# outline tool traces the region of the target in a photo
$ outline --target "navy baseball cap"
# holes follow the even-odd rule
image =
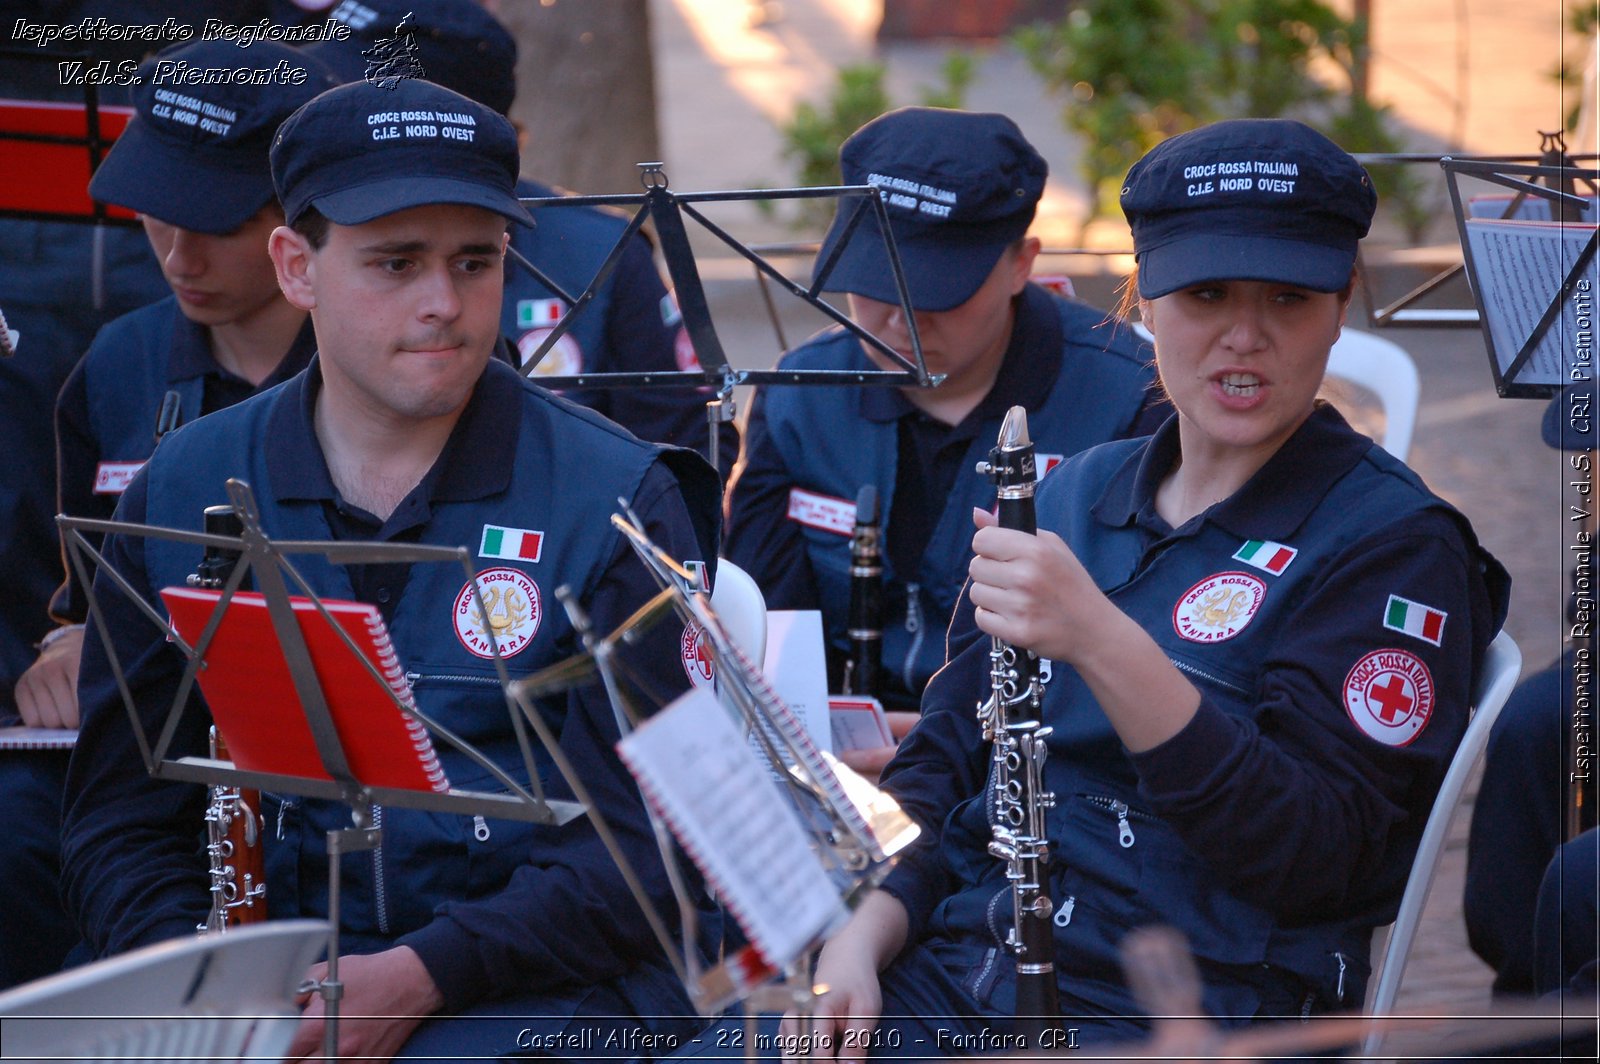
[[[341,0],[328,16],[351,29],[348,38],[323,42],[309,49],[332,68],[342,82],[365,78],[370,64],[366,53],[382,40],[394,38],[399,33],[411,39],[422,78],[451,89],[507,115],[515,98],[516,41],[504,25],[477,0]]]
[[[1377,200],[1369,175],[1350,155],[1326,137],[1300,122],[1278,119],[1245,119],[1219,122],[1171,138],[1157,145],[1130,169],[1119,200],[1133,233],[1140,296],[1149,300],[1207,280],[1250,280],[1285,283],[1321,292],[1341,291],[1349,281],[1359,240],[1368,232]]]
[[[280,126],[271,154],[272,175],[290,225],[311,206],[337,225],[356,225],[415,206],[454,204],[480,207],[531,226],[532,220],[514,194],[520,164],[515,131],[507,118],[480,103],[426,80],[404,78],[389,88],[361,81],[331,89],[302,107]]]
[[[949,310],[967,301],[986,280],[1005,249],[1027,233],[1044,187],[1048,166],[1011,119],[998,114],[915,107],[888,112],[863,126],[844,143],[839,154],[844,183],[875,185],[888,215],[914,309],[927,311]],[[900,301],[876,217],[865,212],[828,279],[827,290],[855,293],[887,304]],[[843,200],[818,255],[819,264],[835,251],[857,201]]]
[[[218,235],[235,231],[275,197],[268,155],[276,128],[297,108],[337,83],[324,64],[302,51],[270,41],[258,41],[246,47],[216,39],[165,50],[140,68],[141,82],[133,92],[136,115],[112,147],[89,183],[92,198],[129,209],[184,229]]]

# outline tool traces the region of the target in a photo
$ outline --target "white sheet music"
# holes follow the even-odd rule
[[[825,649],[821,613],[816,610],[769,610],[767,643],[763,671],[773,687],[802,723],[818,749],[832,752]]]
[[[1479,299],[1492,336],[1495,362],[1503,376],[1532,333],[1586,244],[1595,239],[1595,224],[1558,224],[1470,219],[1465,228],[1479,286]],[[1516,378],[1520,383],[1561,385],[1573,380],[1588,380],[1594,377],[1593,308],[1597,285],[1595,260],[1590,260],[1579,288],[1567,296],[1559,318],[1553,322]],[[1580,317],[1588,322],[1580,333]]]
[[[839,895],[823,870],[795,813],[779,794],[765,766],[758,762],[742,734],[711,692],[696,687],[645,722],[619,743],[618,750],[650,803],[664,817],[676,837],[769,963],[784,967],[848,916]]]

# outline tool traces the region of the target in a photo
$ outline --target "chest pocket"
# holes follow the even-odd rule
[[[1060,824],[1056,854],[1057,918],[1058,935],[1071,928],[1113,947],[1128,930],[1162,922],[1181,929],[1197,957],[1224,964],[1251,964],[1263,961],[1272,924],[1268,913],[1232,895],[1164,820],[1109,794],[1086,792],[1058,798]],[[1109,927],[1086,927],[1081,925],[1105,920]]]

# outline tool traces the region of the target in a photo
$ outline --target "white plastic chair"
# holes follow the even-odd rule
[[[1384,412],[1385,427],[1383,438],[1378,441],[1390,454],[1402,461],[1406,460],[1414,431],[1420,399],[1420,378],[1414,362],[1406,351],[1397,344],[1368,332],[1346,327],[1332,348],[1326,374],[1370,391],[1377,399]],[[1153,341],[1153,336],[1141,321],[1133,324],[1134,332],[1145,341]]]
[[[751,575],[727,559],[718,557],[715,581],[711,597],[711,605],[729,635],[751,663],[759,669],[764,661],[767,633],[767,608],[763,594]]]
[[[309,920],[284,920],[201,937],[169,941],[51,976],[0,994],[0,1014],[6,1061],[58,1061],[72,1059],[137,1059],[143,1061],[282,1061],[301,1016],[293,1001],[296,985],[327,943],[327,924]]]
[[[1501,630],[1487,650],[1481,677],[1474,693],[1472,717],[1443,780],[1424,829],[1395,920],[1384,939],[1383,928],[1375,933],[1373,955],[1376,961],[1369,988],[1367,1013],[1376,1017],[1392,1011],[1451,822],[1467,782],[1488,741],[1489,734],[1520,675],[1523,660],[1519,648],[1508,634]],[[1377,1053],[1384,1035],[1375,1031],[1367,1036],[1362,1055],[1370,1057]]]
[[[1419,403],[1420,383],[1418,371],[1409,354],[1396,343],[1368,332],[1346,327],[1332,349],[1327,369],[1327,375],[1353,383],[1373,393],[1383,408],[1385,424],[1383,438],[1378,441],[1390,454],[1402,461],[1406,460],[1414,431]]]

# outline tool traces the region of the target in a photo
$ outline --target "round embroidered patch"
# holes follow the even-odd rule
[[[1266,593],[1264,582],[1247,573],[1231,571],[1212,575],[1194,585],[1175,604],[1172,622],[1178,635],[1187,640],[1202,643],[1215,643],[1231,638],[1244,629],[1262,604]]]
[[[685,671],[692,683],[699,688],[713,684],[714,670],[708,640],[703,629],[696,624],[686,624],[680,642],[680,653]]]
[[[452,613],[456,634],[468,651],[481,658],[493,658],[494,652],[491,635],[502,657],[511,657],[523,650],[533,641],[542,620],[541,597],[536,583],[520,570],[507,567],[498,567],[481,571],[476,578],[488,614],[489,628],[485,628],[473,594],[471,581],[464,585],[455,602]]]
[[[560,337],[532,371],[533,378],[563,375],[577,375],[583,371],[581,348],[569,332]],[[552,330],[547,328],[540,328],[524,333],[518,341],[519,363],[524,368]]]
[[[1382,743],[1392,746],[1406,746],[1420,734],[1428,721],[1435,703],[1435,689],[1431,674],[1424,662],[1411,653],[1396,649],[1381,649],[1367,654],[1357,661],[1346,678],[1343,687],[1344,702],[1349,716],[1364,733]]]

